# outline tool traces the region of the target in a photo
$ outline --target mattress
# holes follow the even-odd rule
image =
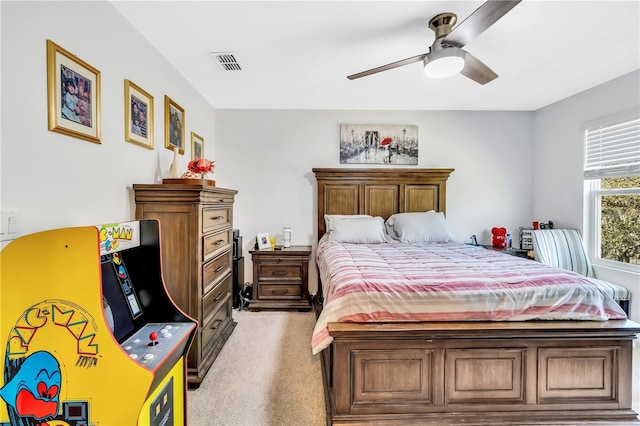
[[[455,242],[439,243],[414,243],[352,244],[329,241],[326,234],[319,242],[316,252],[316,258],[323,287],[324,307],[317,321],[312,338],[312,353],[317,354],[333,341],[326,326],[332,322],[506,321],[545,320],[578,320],[601,321],[612,319],[625,319],[626,315],[616,302],[588,278],[572,272],[548,266],[538,262],[475,246]]]

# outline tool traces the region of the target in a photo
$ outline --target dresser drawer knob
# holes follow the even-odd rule
[[[288,271],[272,271],[272,276],[284,276],[288,275]]]
[[[214,220],[219,220],[224,219],[224,216],[220,215],[216,216],[215,216],[210,219]]]
[[[225,265],[221,265],[217,267],[214,271],[214,273],[220,272],[223,268],[224,270]]]
[[[272,294],[276,294],[283,295],[287,294],[289,290],[287,289],[283,289],[279,290],[272,290]]]
[[[211,327],[212,331],[213,330],[217,329],[222,322],[223,321],[219,319],[214,322],[214,323]]]
[[[215,246],[225,243],[225,240],[224,239],[220,239],[221,240],[217,240],[215,243],[214,241],[214,245],[217,245]]]
[[[221,292],[214,300],[214,302],[216,302],[222,298],[224,296],[225,292]]]

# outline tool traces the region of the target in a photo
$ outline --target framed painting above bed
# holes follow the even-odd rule
[[[398,165],[418,165],[418,125],[386,125],[364,124],[340,124],[340,164],[375,164]]]

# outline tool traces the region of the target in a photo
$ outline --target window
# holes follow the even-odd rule
[[[592,260],[600,259],[603,263],[614,262],[619,266],[626,265],[638,265],[632,268],[640,268],[640,117],[637,117],[591,127],[585,131],[585,151],[584,174],[588,208],[586,214],[588,224],[586,231]]]

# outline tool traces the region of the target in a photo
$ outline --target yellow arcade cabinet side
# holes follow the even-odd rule
[[[195,334],[196,322],[187,316],[173,303],[164,286],[161,269],[159,223],[153,219],[108,225],[57,229],[24,236],[9,243],[0,253],[0,341],[5,347],[0,384],[0,424],[25,426],[154,425],[181,425],[187,423],[186,404],[186,355]]]

